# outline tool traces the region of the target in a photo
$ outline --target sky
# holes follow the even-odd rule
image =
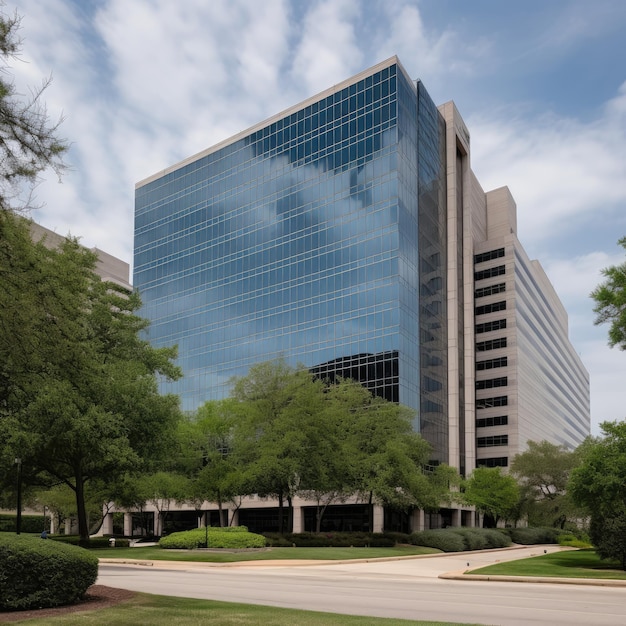
[[[518,3],[495,0],[112,0],[5,0],[3,12],[21,14],[22,53],[9,69],[20,92],[26,95],[52,76],[44,97],[51,120],[64,119],[59,132],[71,145],[66,161],[70,167],[60,182],[53,172],[46,172],[35,193],[42,206],[31,214],[34,220],[60,234],[78,236],[86,247],[97,247],[132,264],[135,183],[217,143],[395,54],[413,79],[420,79],[437,105],[453,99],[471,134],[471,166],[486,191],[508,185],[518,206],[518,237],[531,258],[539,259],[568,312],[570,338],[591,376],[592,434],[599,434],[600,422],[626,419],[626,352],[607,347],[607,326],[595,326],[590,292],[602,279],[601,268],[626,262],[624,251],[616,242],[626,235],[626,6],[622,0],[527,0]]]

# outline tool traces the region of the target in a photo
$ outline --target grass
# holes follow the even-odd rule
[[[450,623],[353,616],[279,608],[273,607],[171,597],[138,593],[135,597],[112,608],[61,615],[57,617],[38,618],[20,621],[31,626],[48,626],[53,623],[65,626],[113,624],[117,626],[195,626],[199,625],[232,626],[292,626],[296,623],[300,626],[405,626],[411,624],[423,626],[451,626]]]
[[[469,574],[517,576],[576,578],[626,580],[626,571],[621,570],[617,561],[602,561],[592,549],[559,552],[523,559],[495,564],[469,572]]]
[[[247,551],[207,550],[170,550],[162,549],[156,546],[143,547],[98,549],[90,550],[100,558],[153,560],[224,563],[246,561],[277,560],[335,560],[368,559],[389,557],[408,556],[439,553],[440,551],[435,549],[417,546],[401,546],[390,548],[368,548],[364,547],[352,548],[331,547],[319,548],[278,548],[278,547]]]

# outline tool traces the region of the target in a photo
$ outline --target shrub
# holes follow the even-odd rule
[[[74,603],[81,599],[89,587],[96,582],[98,571],[98,558],[81,548],[33,537],[6,535],[0,535],[0,610],[23,610],[54,607]]]
[[[401,535],[404,543],[409,543],[409,536],[404,534],[388,533],[344,532],[324,532],[320,533],[290,533],[282,535],[275,533],[265,533],[268,543],[271,547],[351,547],[394,547],[397,542],[397,535]]]
[[[77,535],[48,535],[48,538],[54,541],[61,543],[73,545],[80,545],[80,537]],[[110,548],[109,537],[107,536],[103,536],[101,537],[92,537],[89,539],[88,548]],[[130,543],[129,539],[116,538],[116,547],[129,547]]]
[[[501,548],[511,546],[512,542],[511,538],[508,534],[496,529],[481,529],[482,532],[487,539],[489,548]]]
[[[444,552],[460,552],[466,549],[465,543],[461,535],[448,529],[434,529],[415,532],[411,536],[411,542],[415,545],[429,547],[442,550]]]
[[[173,533],[160,539],[159,547],[166,549],[192,549],[205,547],[208,533],[208,548],[242,549],[249,548],[260,548],[266,546],[266,540],[264,536],[248,532],[247,527],[227,527],[223,528],[209,527],[208,529],[202,528]]]
[[[562,531],[554,528],[538,528],[528,527],[526,528],[518,528],[510,529],[511,538],[514,543],[523,545],[544,544],[556,544]]]
[[[21,533],[41,533],[45,525],[46,521],[43,515],[22,515],[21,520]],[[0,532],[16,532],[17,528],[17,515],[12,515],[4,514],[0,516]]]

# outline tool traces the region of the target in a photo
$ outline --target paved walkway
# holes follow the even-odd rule
[[[365,559],[319,561],[321,560],[278,560],[246,561],[231,563],[219,563],[101,558],[100,562],[114,564],[122,564],[174,570],[193,570],[201,568],[255,568],[302,567],[330,568],[334,571],[359,571],[366,570],[371,573],[422,578],[436,578],[453,579],[466,581],[481,580],[516,582],[538,582],[606,586],[626,586],[625,580],[522,577],[518,576],[466,575],[467,572],[500,562],[521,559],[571,549],[553,545],[536,545],[534,546],[516,546],[508,548],[457,553]]]

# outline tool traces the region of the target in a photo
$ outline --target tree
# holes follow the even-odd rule
[[[604,436],[599,439],[586,442],[583,446],[581,465],[573,470],[569,485],[573,500],[586,509],[591,518],[590,532],[592,540],[602,558],[618,558],[623,566],[626,571],[626,499],[626,422],[603,422],[601,428]]]
[[[95,272],[96,255],[82,247],[74,240],[66,240],[59,249],[48,249],[41,243],[32,243],[28,231],[19,218],[8,212],[0,212],[0,253],[3,263],[0,267],[0,336],[0,411],[3,427],[0,433],[0,463],[7,469],[16,457],[21,457],[25,483],[44,485],[62,481],[75,492],[79,531],[83,541],[89,537],[85,489],[88,482],[98,480],[114,482],[115,478],[127,471],[145,465],[147,459],[158,457],[172,438],[179,414],[177,397],[158,395],[157,375],[174,380],[181,372],[171,363],[177,351],[171,348],[156,349],[140,337],[148,322],[135,315],[141,304],[138,294],[101,279]]]
[[[42,100],[43,94],[51,79],[44,81],[41,87],[32,91],[31,99],[24,101],[18,93],[15,86],[8,73],[11,60],[15,60],[19,55],[21,44],[18,34],[21,18],[16,14],[10,16],[0,11],[0,210],[24,210],[32,207],[32,192],[41,172],[49,168],[53,169],[59,175],[65,168],[62,158],[68,147],[65,141],[57,137],[58,128],[61,122],[51,123]],[[25,199],[22,192],[25,185],[30,189]]]
[[[567,492],[567,486],[571,472],[580,463],[580,453],[545,441],[538,442],[528,441],[528,450],[515,456],[511,465],[511,472],[520,482],[530,523],[537,526],[550,526],[563,528],[568,521],[578,519],[581,511],[572,501]]]
[[[352,399],[351,418],[348,423],[350,450],[350,465],[355,468],[353,489],[365,495],[371,504],[375,500],[388,508],[408,514],[414,508],[437,509],[450,497],[450,483],[455,483],[455,471],[445,465],[436,469],[428,468],[431,446],[418,434],[413,431],[412,422],[413,414],[411,410],[398,404],[388,402],[371,394],[358,383],[351,381],[355,387],[351,391],[356,397]]]
[[[195,510],[200,511],[205,501],[218,503],[220,526],[225,524],[223,504],[232,500],[244,490],[243,483],[245,472],[239,463],[234,446],[234,435],[239,416],[239,404],[230,398],[224,400],[207,402],[198,409],[195,416],[182,424],[181,438],[185,454],[184,461],[190,478],[190,499],[197,505]]]
[[[137,478],[137,490],[142,501],[153,505],[157,512],[154,527],[154,533],[157,537],[162,535],[167,516],[171,506],[172,502],[179,503],[185,500],[189,492],[189,486],[188,479],[183,475],[173,472],[157,471],[159,472],[143,474]]]
[[[477,467],[472,474],[463,484],[463,500],[468,504],[475,506],[478,511],[485,515],[483,525],[487,527],[495,527],[500,519],[506,519],[517,503],[519,498],[519,488],[516,481],[512,476],[502,473],[501,468],[495,468]]]
[[[608,334],[610,347],[618,346],[622,350],[626,350],[626,262],[619,265],[605,268],[602,272],[607,280],[601,284],[590,294],[596,303],[594,310],[596,314],[595,324],[611,323]],[[626,249],[626,237],[619,239],[618,244]]]
[[[245,482],[250,492],[278,498],[279,507],[279,533],[284,531],[284,501],[292,510],[292,499],[299,485],[300,478],[306,469],[305,462],[307,451],[303,429],[296,414],[290,408],[301,393],[307,393],[307,386],[317,384],[306,370],[291,368],[282,360],[252,365],[247,376],[233,380],[233,397],[239,402],[241,419],[238,424],[236,445],[239,458],[247,467],[248,478]]]

